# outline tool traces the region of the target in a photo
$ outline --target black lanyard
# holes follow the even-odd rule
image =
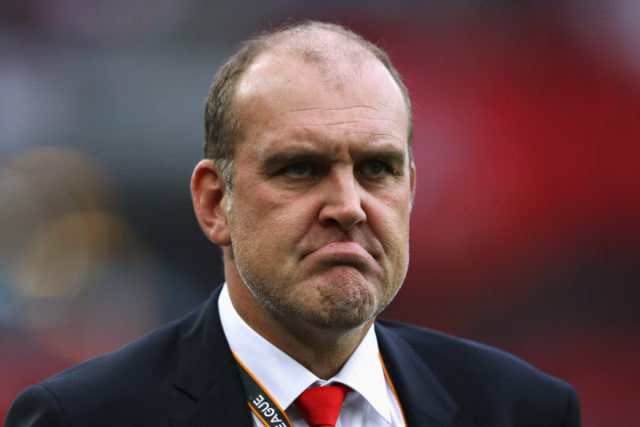
[[[292,424],[285,412],[277,403],[246,367],[242,363],[233,351],[232,352],[238,366],[246,396],[248,405],[252,411],[265,426],[270,427],[292,427]]]

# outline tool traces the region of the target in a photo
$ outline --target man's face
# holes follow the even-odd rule
[[[338,64],[334,74],[328,75],[317,65],[263,53],[246,72],[237,86],[236,106],[244,133],[236,148],[233,193],[229,199],[228,223],[234,260],[240,274],[262,311],[286,324],[301,322],[320,328],[349,329],[360,326],[374,317],[392,300],[404,280],[408,264],[409,215],[413,194],[413,167],[410,163],[407,144],[408,132],[407,113],[400,90],[382,64],[372,59],[360,64]]]

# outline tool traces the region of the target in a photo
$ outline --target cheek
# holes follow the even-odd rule
[[[368,215],[370,223],[374,226],[383,234],[392,234],[399,238],[408,235],[410,209],[409,198],[402,195],[397,195],[378,199],[372,203],[370,211]]]
[[[313,204],[308,200],[299,196],[294,197],[259,186],[255,186],[251,192],[246,192],[246,196],[232,205],[231,219],[233,228],[242,232],[243,237],[256,241],[259,235],[262,247],[272,247],[276,250],[285,248],[299,240],[307,231],[315,218],[313,212]]]
[[[409,225],[409,213],[408,198],[393,198],[383,201],[379,201],[377,208],[373,208],[368,216],[369,226],[382,245],[386,255],[393,268],[397,268],[406,263],[408,259]]]

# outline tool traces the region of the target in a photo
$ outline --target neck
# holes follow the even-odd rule
[[[320,329],[307,325],[299,325],[295,328],[282,328],[277,320],[270,325],[260,322],[256,324],[249,323],[251,327],[273,344],[279,348],[320,378],[326,380],[337,374],[351,356],[366,334],[373,321],[354,329],[346,331],[337,331]]]
[[[321,379],[329,379],[339,371],[353,353],[362,340],[373,323],[374,318],[357,328],[349,329],[335,329],[318,327],[302,320],[294,322],[280,317],[259,304],[251,293],[235,268],[227,268],[230,263],[225,262],[225,275],[232,304],[237,312],[248,325],[268,341],[277,347]]]

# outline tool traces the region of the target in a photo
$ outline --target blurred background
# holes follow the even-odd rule
[[[640,25],[640,2],[630,0],[545,2],[541,1],[291,1],[116,0],[108,2],[80,0],[22,0],[0,4],[0,420],[21,389],[75,363],[116,348],[196,306],[223,280],[219,251],[201,234],[191,209],[189,175],[202,154],[204,101],[214,73],[242,40],[259,31],[292,20],[312,18],[345,24],[387,49],[411,91],[415,118],[414,150],[418,173],[418,192],[412,219],[410,272],[402,291],[384,315],[495,345],[520,356],[537,367],[572,383],[581,397],[584,426],[640,426],[640,328]]]

